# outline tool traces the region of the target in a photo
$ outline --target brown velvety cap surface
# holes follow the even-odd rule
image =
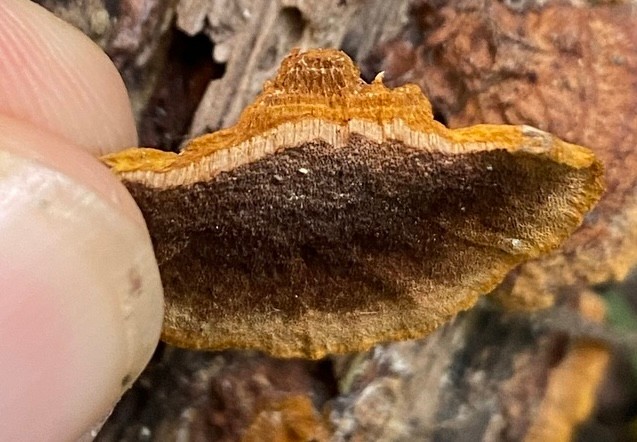
[[[528,127],[484,126],[451,131],[433,121],[427,99],[410,87],[390,91],[379,81],[366,85],[349,59],[340,52],[326,50],[292,54],[283,64],[279,74],[233,128],[196,139],[180,156],[137,148],[104,159],[123,180],[144,212],[155,247],[167,298],[164,339],[177,345],[199,348],[257,348],[279,356],[321,357],[326,354],[363,350],[378,342],[421,337],[475,302],[478,295],[491,291],[514,265],[557,247],[578,225],[600,195],[602,167],[586,149],[563,142],[543,132]]]

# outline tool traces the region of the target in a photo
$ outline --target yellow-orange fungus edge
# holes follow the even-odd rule
[[[250,106],[245,109],[235,126],[193,139],[180,154],[147,148],[132,148],[102,157],[102,161],[125,179],[157,187],[168,187],[201,181],[286,148],[294,147],[315,139],[322,139],[337,148],[347,144],[350,134],[360,134],[376,142],[396,140],[414,149],[445,153],[450,155],[501,149],[511,152],[528,152],[547,156],[554,161],[577,168],[590,166],[596,159],[588,149],[562,141],[547,133],[527,126],[481,125],[451,130],[433,119],[431,104],[418,87],[411,84],[391,89],[382,84],[381,75],[369,85],[359,78],[360,72],[345,53],[334,50],[311,50],[303,53],[296,51],[285,58],[275,79],[266,83],[263,91]]]

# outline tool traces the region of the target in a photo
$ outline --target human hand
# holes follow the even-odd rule
[[[141,214],[125,188],[94,156],[137,145],[137,137],[128,99],[122,80],[107,56],[84,35],[28,0],[1,0],[0,5],[0,440],[76,440],[100,422],[146,365],[158,341],[163,313],[162,288],[148,233]]]

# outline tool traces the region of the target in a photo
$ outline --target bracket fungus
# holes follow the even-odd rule
[[[588,149],[562,141],[531,127],[484,125],[452,130],[433,120],[432,106],[415,84],[388,90],[380,74],[370,85],[360,79],[359,71],[344,53],[333,50],[313,50],[303,53],[295,51],[284,60],[277,75],[243,113],[235,126],[195,139],[179,154],[137,147],[102,158],[123,181],[142,210],[151,234],[167,297],[163,339],[175,345],[201,349],[255,348],[277,356],[318,358],[327,354],[364,350],[379,342],[421,337],[476,302],[478,295],[490,292],[516,264],[558,247],[576,228],[601,195],[603,168]]]

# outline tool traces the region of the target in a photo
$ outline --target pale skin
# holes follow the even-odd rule
[[[148,233],[137,206],[120,182],[95,157],[138,144],[128,97],[121,78],[107,56],[84,35],[28,0],[1,0],[0,5],[0,417],[0,440],[69,440],[90,437],[148,361],[159,338],[163,309],[162,288]]]

